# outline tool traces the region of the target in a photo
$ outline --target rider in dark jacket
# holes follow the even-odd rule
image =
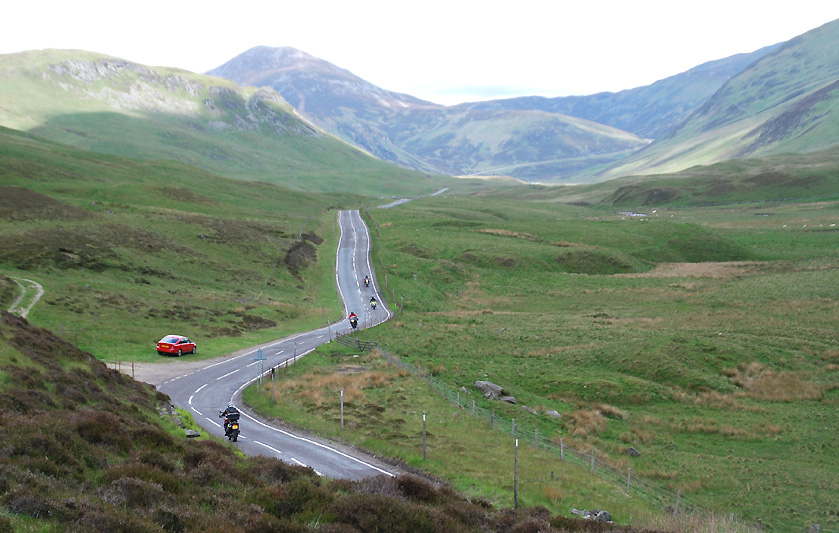
[[[230,402],[227,407],[218,417],[225,417],[224,424],[225,436],[228,436],[230,422],[238,420],[240,416],[238,409]]]

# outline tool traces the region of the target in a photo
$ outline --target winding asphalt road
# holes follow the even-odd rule
[[[336,331],[347,331],[350,327],[348,319],[327,327],[277,340],[231,357],[207,361],[205,366],[157,385],[159,390],[169,395],[174,404],[191,411],[196,422],[206,430],[221,436],[223,431],[218,415],[232,400],[242,413],[240,438],[235,445],[248,455],[270,455],[290,463],[311,466],[318,474],[334,478],[358,479],[379,474],[395,475],[383,463],[328,442],[304,436],[273,426],[242,408],[241,391],[257,379],[260,373],[270,374],[270,368],[294,361],[334,338]],[[369,327],[385,321],[392,316],[379,293],[370,264],[370,241],[368,229],[357,211],[341,211],[338,216],[341,233],[338,245],[336,267],[336,282],[345,307],[344,317],[353,310],[358,316],[360,324]],[[368,303],[373,294],[381,304],[376,311],[371,310]],[[370,275],[372,282],[368,289],[362,282],[365,275]],[[265,361],[256,360],[260,353]]]

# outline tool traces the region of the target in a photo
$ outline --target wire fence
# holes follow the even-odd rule
[[[380,348],[380,353],[389,363],[426,381],[428,385],[445,399],[459,408],[470,412],[475,417],[486,422],[491,427],[518,439],[522,442],[530,442],[534,447],[552,452],[558,455],[562,461],[587,469],[594,475],[611,482],[631,493],[673,513],[709,513],[710,511],[682,495],[680,491],[674,491],[658,486],[631,473],[631,468],[624,471],[609,463],[605,457],[598,457],[594,451],[584,452],[570,447],[560,438],[556,441],[538,432],[538,428],[528,428],[512,419],[508,420],[496,414],[494,410],[481,407],[473,400],[462,398],[460,390],[456,390],[417,367],[403,361],[397,356]]]
[[[609,463],[605,457],[598,457],[594,451],[584,452],[573,448],[564,443],[562,438],[552,439],[538,432],[538,428],[529,428],[512,419],[508,420],[496,414],[493,409],[487,409],[477,405],[475,400],[462,397],[461,391],[453,388],[428,373],[380,347],[378,343],[367,341],[365,351],[377,347],[384,359],[394,366],[426,381],[432,389],[458,408],[466,411],[501,432],[508,434],[524,443],[530,442],[534,447],[555,453],[562,461],[589,470],[591,474],[613,483],[630,494],[650,502],[665,511],[675,514],[697,514],[711,515],[715,513],[683,495],[679,490],[674,491],[648,481],[632,473],[630,468],[625,471]],[[819,524],[810,524],[807,529],[801,529],[810,533],[839,533],[839,530],[821,528]],[[773,530],[771,526],[758,523],[754,528],[758,531],[765,530]],[[729,514],[731,522],[739,522],[732,513]]]

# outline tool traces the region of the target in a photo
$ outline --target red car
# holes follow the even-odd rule
[[[195,354],[197,349],[197,345],[186,337],[178,335],[168,335],[157,342],[157,351],[160,355],[173,354],[180,356],[184,353],[190,353]]]

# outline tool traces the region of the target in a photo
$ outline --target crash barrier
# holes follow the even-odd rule
[[[675,492],[655,485],[631,473],[631,469],[623,471],[606,462],[604,458],[599,458],[594,451],[584,452],[568,447],[561,439],[552,439],[538,433],[538,429],[531,429],[516,423],[515,419],[507,420],[497,415],[494,410],[482,408],[460,391],[456,390],[413,365],[402,361],[399,357],[380,348],[380,353],[389,363],[426,381],[431,388],[457,407],[488,423],[492,427],[513,437],[524,443],[528,442],[535,447],[553,452],[559,456],[560,460],[588,469],[591,473],[605,480],[612,482],[631,493],[674,513],[711,513],[694,502],[683,496],[679,490]]]
[[[361,340],[350,335],[347,335],[336,333],[335,341],[342,345],[350,347],[363,352],[373,349],[378,347],[378,342],[366,340]]]

